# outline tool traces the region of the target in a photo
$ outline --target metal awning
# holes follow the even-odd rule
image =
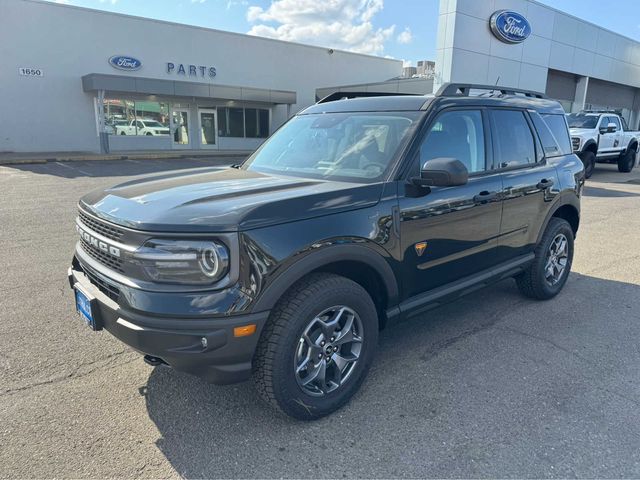
[[[88,92],[104,91],[114,93],[145,95],[159,95],[177,97],[188,97],[229,100],[291,105],[297,103],[296,92],[280,90],[232,86],[175,80],[167,80],[119,75],[90,73],[82,77],[83,91]]]

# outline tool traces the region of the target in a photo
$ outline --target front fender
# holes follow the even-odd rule
[[[279,274],[269,281],[263,292],[257,299],[254,305],[253,311],[258,312],[272,309],[284,293],[295,283],[311,272],[327,265],[339,262],[356,262],[364,264],[374,269],[382,280],[390,305],[396,305],[398,301],[399,289],[395,275],[389,263],[374,249],[363,244],[335,244],[335,242],[328,241],[312,245],[308,251],[299,253],[287,262],[288,266]]]

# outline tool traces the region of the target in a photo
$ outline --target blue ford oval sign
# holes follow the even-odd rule
[[[142,62],[135,58],[127,56],[116,55],[109,58],[109,63],[115,68],[122,70],[126,70],[130,71],[137,70],[142,66]]]
[[[490,19],[490,26],[493,33],[498,39],[506,43],[514,44],[523,42],[531,33],[531,26],[525,17],[518,13],[507,10],[501,10],[494,12]]]

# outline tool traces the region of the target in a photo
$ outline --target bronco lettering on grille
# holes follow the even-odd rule
[[[120,258],[121,254],[120,249],[98,239],[92,235],[82,229],[80,226],[76,225],[76,229],[81,238],[90,245],[100,250],[101,251],[117,258]]]

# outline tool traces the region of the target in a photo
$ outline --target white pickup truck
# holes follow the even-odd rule
[[[619,172],[628,173],[635,167],[638,150],[638,140],[640,136],[640,132],[629,130],[624,118],[613,112],[589,111],[568,114],[567,118],[573,150],[581,159],[584,164],[586,179],[592,175],[596,162],[607,163],[617,163]]]
[[[149,136],[168,135],[170,134],[170,129],[166,126],[155,120],[151,119],[138,119],[136,120],[132,120],[128,123],[123,125],[115,125],[116,134],[121,135],[145,135]]]

